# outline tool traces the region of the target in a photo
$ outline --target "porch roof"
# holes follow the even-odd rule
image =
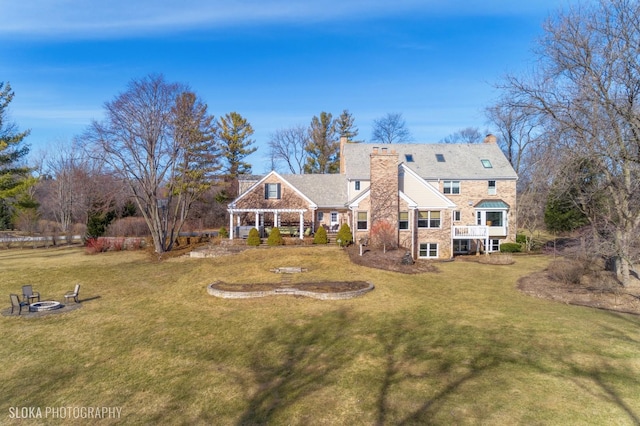
[[[476,204],[475,208],[478,209],[509,209],[510,206],[508,204],[501,200],[481,200]]]
[[[303,213],[309,210],[307,209],[301,209],[279,208],[239,208],[241,209],[235,208],[228,208],[228,212],[233,213],[263,213],[267,212],[290,213]]]

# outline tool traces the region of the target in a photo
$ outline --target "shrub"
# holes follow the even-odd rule
[[[565,283],[574,284],[580,283],[581,279],[585,272],[585,266],[582,262],[565,259],[557,260],[550,263],[548,267],[548,274],[551,279]]]
[[[267,240],[267,244],[270,246],[274,246],[283,245],[284,241],[281,235],[279,228],[275,227],[271,230],[271,231]]]
[[[218,236],[221,238],[227,238],[229,237],[229,233],[228,232],[224,226],[221,226],[218,232]]]
[[[386,220],[378,220],[371,226],[371,239],[374,247],[382,247],[384,252],[388,249],[396,249],[398,246],[398,232],[395,226]]]
[[[526,235],[522,234],[517,234],[516,237],[516,242],[520,244],[525,244],[528,242],[528,238]]]
[[[319,227],[319,228],[316,232],[313,239],[313,244],[327,244],[328,242],[327,235],[326,231],[324,227]]]
[[[339,244],[341,247],[345,247],[349,245],[353,242],[353,236],[351,232],[350,228],[348,224],[344,223],[340,228],[337,234],[336,241],[340,240]]]
[[[505,253],[517,253],[522,251],[522,247],[521,244],[517,243],[504,243],[500,245],[500,252]]]
[[[252,246],[258,246],[262,243],[261,242],[260,236],[258,231],[256,228],[252,228],[249,232],[247,241],[247,245]]]
[[[86,240],[86,245],[85,249],[87,254],[94,254],[108,251],[109,246],[106,241],[102,238],[90,238]]]

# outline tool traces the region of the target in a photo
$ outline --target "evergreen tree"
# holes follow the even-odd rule
[[[258,147],[251,147],[255,141],[250,138],[255,132],[249,122],[239,114],[235,112],[231,112],[218,119],[218,139],[222,155],[226,162],[225,179],[230,184],[236,183],[239,175],[250,174],[252,167],[250,163],[244,161],[245,158],[256,151]],[[237,194],[237,190],[233,184],[228,192],[227,197],[232,199]]]
[[[0,83],[0,229],[5,229],[11,226],[12,218],[15,212],[15,208],[19,207],[25,191],[36,182],[30,175],[30,168],[19,166],[19,162],[29,153],[29,147],[22,142],[29,135],[29,131],[18,132],[15,124],[6,122],[6,115],[8,106],[15,96],[9,84]]]
[[[353,236],[350,228],[347,223],[343,223],[340,228],[335,239],[340,242],[338,243],[341,247],[345,247],[349,245],[353,242]]]
[[[359,132],[358,128],[354,125],[355,119],[353,116],[346,108],[336,121],[336,125],[337,131],[340,137],[346,137],[348,141],[352,141],[358,134]]]
[[[319,227],[314,236],[313,243],[314,244],[327,244],[328,242],[327,234],[325,228],[321,226],[322,227]]]
[[[271,246],[283,245],[284,244],[284,240],[282,236],[278,227],[274,227],[268,237],[267,242],[268,245]]]
[[[261,243],[261,239],[259,233],[259,231],[255,228],[251,228],[248,235],[247,241],[247,245],[252,246],[259,246]]]
[[[314,116],[309,129],[309,140],[305,148],[308,154],[307,162],[304,167],[304,172],[307,174],[315,173],[320,174],[335,173],[339,172],[339,140],[337,136],[336,125],[330,113],[322,112],[319,117]]]

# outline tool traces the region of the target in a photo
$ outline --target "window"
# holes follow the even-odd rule
[[[457,210],[455,210],[454,212],[453,210],[452,218],[454,222],[458,222],[461,221],[461,211]]]
[[[489,242],[489,251],[492,252],[496,252],[500,250],[500,240],[498,239],[490,239]]]
[[[445,194],[460,194],[460,181],[444,181],[443,192]]]
[[[408,230],[409,228],[409,213],[407,212],[399,212],[399,229],[402,230]]]
[[[360,230],[367,230],[368,228],[367,213],[366,211],[364,212],[357,212],[357,229]]]
[[[438,256],[438,244],[436,243],[420,243],[419,246],[419,257],[424,258],[437,258]]]
[[[482,159],[481,162],[484,168],[492,168],[492,164],[491,164],[490,160],[486,159]]]
[[[317,212],[317,220],[320,222],[322,222],[324,218],[324,216],[323,212]]]
[[[496,181],[494,180],[489,180],[488,183],[488,195],[496,195],[497,192],[496,187]]]
[[[502,216],[502,212],[498,211],[487,211],[486,214],[486,222],[487,226],[496,226],[498,227],[503,226]]]
[[[418,228],[440,228],[440,211],[418,211]]]
[[[470,240],[453,240],[453,249],[454,253],[465,253],[469,252],[470,242]]]
[[[437,162],[445,162],[445,158],[443,154],[436,154],[436,158]]]
[[[281,184],[279,183],[266,183],[265,186],[265,199],[280,199],[281,197]]]
[[[414,162],[414,159],[412,154],[405,154],[406,163],[407,162]]]
[[[355,190],[359,191],[360,189],[360,181],[355,181]]]
[[[338,222],[338,213],[336,212],[331,212],[331,223],[334,224]]]

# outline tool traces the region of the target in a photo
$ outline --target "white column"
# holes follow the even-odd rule
[[[304,212],[301,211],[300,214],[300,223],[299,225],[300,231],[299,235],[300,234],[299,238],[302,239],[304,239]]]
[[[277,227],[279,227],[278,222],[278,212],[276,211],[274,211],[274,228]]]
[[[234,229],[233,216],[234,218],[233,212],[230,212],[230,220],[229,225],[230,223],[229,235],[229,239],[233,240],[234,236]]]
[[[256,211],[255,214],[255,227],[258,231],[259,229],[259,212]]]

